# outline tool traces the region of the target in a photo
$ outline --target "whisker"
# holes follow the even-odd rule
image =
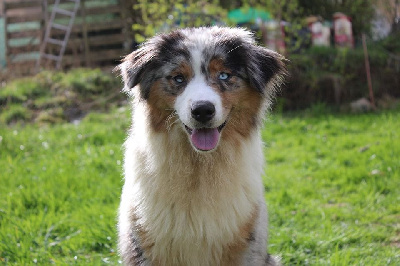
[[[165,122],[167,130],[168,131],[169,131],[174,123],[178,120],[179,120],[179,117],[174,121],[171,123],[170,124],[171,119],[175,118],[177,115],[177,114],[176,110],[172,110],[174,111],[172,112],[171,113],[167,118]]]
[[[179,66],[179,64],[172,62],[164,60],[162,60],[162,62],[168,64],[176,66]]]
[[[242,45],[239,45],[235,47],[227,52],[227,54],[228,54],[233,51],[240,47],[242,47]]]
[[[167,131],[171,131],[170,130],[174,124],[178,122],[179,121],[181,120],[178,118],[177,117],[174,121],[167,126]]]
[[[177,115],[177,114],[175,111],[173,112],[169,115],[168,116],[166,120],[166,122],[167,124],[170,120],[171,119]]]

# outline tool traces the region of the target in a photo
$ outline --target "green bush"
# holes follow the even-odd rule
[[[65,121],[65,118],[64,111],[62,108],[58,107],[56,108],[54,108],[46,110],[41,111],[37,116],[35,120],[35,122],[44,123],[48,123],[52,124]]]
[[[30,120],[32,116],[31,112],[25,107],[20,104],[13,104],[8,106],[3,110],[1,111],[0,116],[0,122],[2,123],[9,124],[17,122],[25,122]]]
[[[390,35],[386,38],[380,41],[379,44],[381,46],[388,51],[395,54],[399,55],[400,53],[400,33],[396,33],[398,34],[394,34]]]
[[[92,69],[78,68],[65,73],[59,72],[44,71],[33,77],[25,78],[12,81],[4,87],[0,89],[0,112],[3,118],[2,121],[6,123],[11,123],[15,120],[34,120],[40,122],[54,123],[62,121],[71,120],[81,116],[91,110],[94,109],[102,111],[109,109],[110,105],[117,104],[126,97],[120,92],[121,84],[118,78],[113,74],[109,73],[105,73],[99,69]],[[18,103],[19,107],[11,106]],[[22,103],[26,107],[20,107]]]
[[[4,87],[0,89],[0,106],[4,106],[8,104],[15,103],[20,103],[28,101],[30,99],[47,94],[48,92],[48,84],[44,84],[32,78],[26,78],[17,80],[11,82]]]
[[[103,94],[109,92],[110,88],[118,86],[117,80],[112,75],[106,75],[99,69],[88,69],[80,68],[72,70],[65,75],[63,75],[59,83],[58,82],[59,89],[66,91],[67,90],[71,90],[75,92],[84,97],[94,95]]]
[[[283,91],[283,96],[286,100],[285,109],[293,109],[306,108],[314,104],[321,103],[333,104],[338,102],[343,103],[347,103],[362,97],[368,97],[368,87],[365,69],[364,52],[362,47],[356,47],[356,49],[327,47],[313,47],[299,54],[294,54],[289,56],[290,61],[289,66],[290,77],[287,82],[286,87]],[[389,41],[385,41],[373,43],[368,43],[368,53],[374,93],[377,98],[389,95],[396,97],[400,97],[400,75],[399,71],[392,67],[388,64],[389,54],[387,48],[389,43],[394,47],[398,44],[400,48],[400,38],[394,42],[391,37]]]

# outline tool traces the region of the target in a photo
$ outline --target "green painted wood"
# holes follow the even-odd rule
[[[5,67],[6,65],[6,43],[5,26],[5,21],[3,17],[0,17],[0,67]]]

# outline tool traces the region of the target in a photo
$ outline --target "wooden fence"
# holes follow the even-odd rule
[[[130,33],[129,26],[125,22],[124,15],[123,0],[81,0],[81,4],[76,17],[62,62],[63,68],[88,66],[86,67],[116,65],[122,56],[127,53],[130,45]],[[4,3],[2,9],[5,27],[5,32],[6,66],[8,72],[26,74],[38,72],[38,68],[36,64],[40,54],[40,48],[46,28],[47,21],[50,16],[54,0],[0,0]],[[64,32],[52,28],[52,37],[62,36]],[[72,2],[65,0],[61,0],[64,9],[68,9]],[[48,67],[54,66],[54,62],[47,61],[42,64]],[[56,23],[61,24],[65,23],[61,17]],[[49,52],[55,51],[56,47],[49,47]]]

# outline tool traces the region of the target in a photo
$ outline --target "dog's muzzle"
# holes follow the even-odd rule
[[[200,101],[193,104],[191,110],[191,116],[195,121],[197,125],[195,128],[191,128],[185,125],[186,130],[190,136],[190,140],[192,144],[197,150],[204,151],[209,151],[214,149],[217,147],[220,137],[221,132],[226,123],[225,122],[217,127],[212,127],[211,125],[216,112],[214,104],[208,101]]]

